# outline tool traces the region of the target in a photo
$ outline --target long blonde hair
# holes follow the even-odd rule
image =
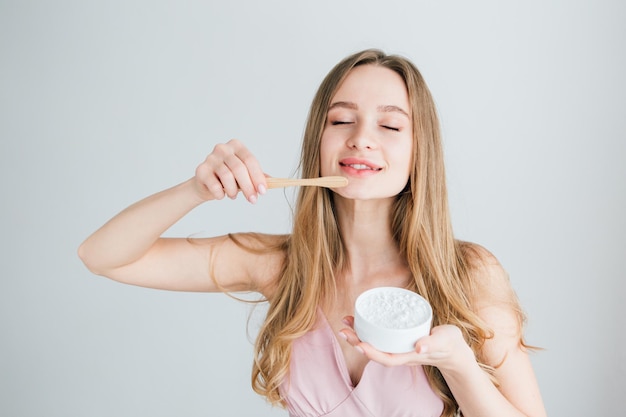
[[[472,246],[454,240],[449,213],[439,123],[434,103],[429,90],[417,68],[408,59],[374,50],[366,50],[347,57],[333,68],[323,81],[312,103],[304,135],[300,164],[301,176],[305,178],[320,176],[320,143],[332,97],[352,69],[360,65],[379,65],[393,70],[403,78],[407,88],[411,109],[414,142],[410,177],[406,187],[395,199],[390,220],[393,235],[414,277],[409,287],[423,296],[432,304],[435,319],[433,325],[453,324],[459,327],[479,359],[482,343],[490,336],[490,332],[470,307],[468,296],[472,288],[468,253]],[[273,403],[282,403],[278,388],[288,372],[292,342],[310,330],[315,323],[317,307],[326,299],[334,294],[336,274],[346,268],[346,252],[341,239],[333,204],[332,191],[316,187],[301,187],[295,205],[293,230],[281,247],[285,250],[285,260],[273,294],[270,300],[267,316],[256,341],[252,380],[253,388]],[[456,403],[440,372],[435,367],[425,367],[430,384],[444,402],[444,416],[452,416],[456,409]]]

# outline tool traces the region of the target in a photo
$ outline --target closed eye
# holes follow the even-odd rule
[[[343,121],[333,121],[332,120],[331,125],[341,125],[350,124],[353,122]]]
[[[399,128],[391,127],[393,126],[382,125],[383,128],[394,131],[399,132],[400,130]]]

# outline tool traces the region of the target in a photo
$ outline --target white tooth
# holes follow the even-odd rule
[[[357,170],[370,169],[367,165],[363,164],[351,164],[350,166]]]

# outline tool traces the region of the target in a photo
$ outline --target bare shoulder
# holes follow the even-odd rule
[[[493,253],[492,253],[483,246],[470,242],[458,242],[459,246],[467,264],[473,272],[478,272],[482,273],[491,272],[499,272],[503,270],[500,263]]]
[[[515,295],[507,272],[493,253],[492,253],[484,247],[475,243],[461,242],[459,244],[467,268],[471,291],[470,297],[477,308],[492,304],[509,304],[516,301]]]
[[[522,335],[526,318],[517,296],[512,286],[507,272],[495,256],[485,248],[473,243],[462,243],[462,247],[468,271],[469,287],[469,292],[468,296],[472,310],[481,318],[492,333],[492,338],[487,341],[485,347],[488,352],[490,344],[492,348],[498,347],[504,349],[509,349],[520,345],[523,339]],[[499,357],[504,353],[492,351],[490,357]]]
[[[484,247],[471,243],[462,243],[462,251],[465,255],[471,289],[469,296],[472,310],[480,317],[492,333],[490,338],[486,340],[483,349],[484,358],[489,364],[494,365],[501,362],[508,353],[523,346],[523,330],[525,319],[525,315],[510,281],[508,274],[496,257]]]

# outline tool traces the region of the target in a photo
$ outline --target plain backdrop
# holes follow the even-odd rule
[[[271,407],[250,388],[252,344],[263,311],[219,294],[192,294],[158,291],[127,286],[90,274],[75,255],[79,243],[110,217],[136,200],[187,179],[216,143],[237,137],[247,144],[271,176],[294,176],[304,122],[315,90],[329,69],[346,55],[371,46],[410,57],[421,70],[437,101],[443,127],[452,215],[457,237],[486,245],[503,263],[528,315],[527,342],[545,348],[531,356],[550,416],[623,415],[626,377],[624,283],[626,188],[626,6],[620,1],[262,1],[0,1],[0,260],[0,415],[62,417],[135,416],[285,416],[286,412]],[[201,206],[166,233],[173,236],[212,235],[234,231],[289,232],[291,192],[272,191],[252,207],[243,198]]]

